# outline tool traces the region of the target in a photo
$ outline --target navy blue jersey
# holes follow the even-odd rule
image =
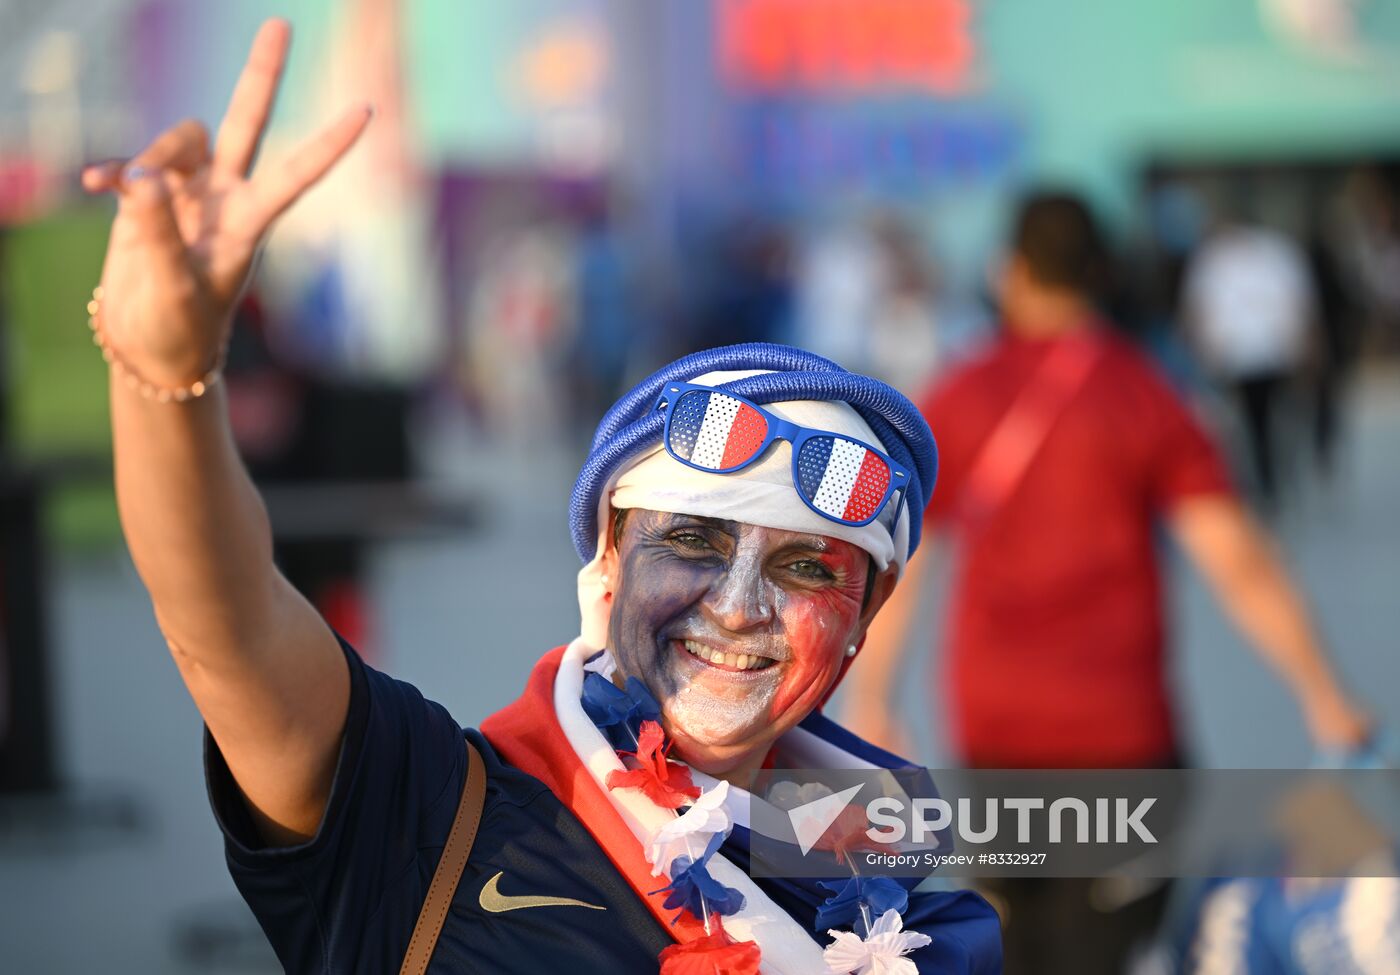
[[[480,826],[428,972],[535,973],[566,965],[566,974],[657,972],[659,952],[674,942],[584,826],[540,780],[504,762],[480,732],[462,729],[441,705],[424,699],[416,688],[367,667],[347,645],[351,692],[346,728],[328,805],[315,837],[298,847],[266,848],[216,744],[206,734],[206,763],[210,798],[225,839],[229,870],[288,973],[396,972],[401,963],[458,807],[467,767],[464,733],[484,757],[487,785]],[[933,944],[915,954],[921,972],[993,974],[1000,971],[999,927],[992,909],[973,893],[962,891],[912,894],[905,927],[935,935]],[[817,934],[816,907],[827,893],[808,883],[767,878],[756,882],[800,924]],[[806,722],[849,749],[870,748],[815,713]],[[736,827],[722,849],[741,868],[748,864],[747,831]],[[577,903],[532,903],[529,898],[568,899]]]
[[[462,729],[441,705],[425,700],[415,688],[367,667],[347,648],[351,677],[350,711],[330,799],[317,835],[302,845],[283,848],[264,847],[219,749],[206,734],[206,764],[210,798],[225,838],[229,870],[287,971],[294,973],[398,972],[458,805],[467,769]],[[486,763],[487,789],[479,830],[428,972],[541,972],[566,964],[569,975],[657,971],[659,951],[673,942],[581,824],[540,781],[501,762],[488,742],[475,730],[465,731]],[[524,905],[526,896],[570,898],[597,906],[532,906],[492,913],[482,907],[482,891],[502,894],[506,906]]]

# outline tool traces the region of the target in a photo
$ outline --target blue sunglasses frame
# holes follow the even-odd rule
[[[708,473],[727,474],[738,472],[755,462],[778,440],[789,441],[792,456],[791,475],[796,493],[811,510],[828,520],[852,527],[862,527],[880,519],[895,492],[899,492],[900,497],[887,526],[892,531],[907,499],[910,475],[885,452],[863,441],[845,434],[803,426],[779,417],[753,401],[721,388],[682,382],[666,384],[656,402],[655,411],[664,412],[663,445],[669,456],[688,467]],[[856,522],[833,515],[817,507],[803,489],[799,466],[802,446],[814,437],[831,437],[857,444],[881,459],[888,467],[891,475],[884,494],[871,517]],[[676,453],[671,446],[672,419],[678,402],[689,392],[717,393],[733,399],[757,412],[767,423],[766,437],[747,460],[732,467],[717,469],[696,464]]]

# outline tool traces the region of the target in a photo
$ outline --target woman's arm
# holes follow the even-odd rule
[[[188,402],[158,402],[122,380],[129,372],[165,389],[188,386],[219,360],[235,302],[246,281],[257,248],[272,222],[348,150],[368,121],[368,109],[356,109],[297,151],[287,162],[251,179],[249,169],[276,94],[290,35],[286,23],[272,20],[260,30],[212,152],[203,126],[188,120],[167,131],[129,163],[94,167],[83,174],[88,190],[115,193],[119,203],[103,271],[97,326],[120,367],[112,370],[111,401],[117,499],[127,543],[184,680],[269,842],[288,843],[313,834],[324,810],[349,700],[348,671],[333,633],[274,567],[268,517],[233,445],[222,383]]]
[[[1305,603],[1269,539],[1237,499],[1226,495],[1208,495],[1181,500],[1170,512],[1169,525],[1174,536],[1207,581],[1218,601],[1250,643],[1287,683],[1298,702],[1315,743],[1321,749],[1347,751],[1361,746],[1369,733],[1369,718],[1344,690],[1331,665]]]

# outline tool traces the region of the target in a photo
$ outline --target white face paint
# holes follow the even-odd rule
[[[695,659],[693,664],[681,663],[684,668],[695,667],[695,672],[672,695],[662,702],[663,713],[672,725],[699,744],[708,745],[727,744],[755,725],[768,713],[781,680],[781,672],[775,666],[751,675],[746,672],[723,678],[731,687],[718,686],[713,676],[714,668]]]
[[[782,667],[773,664],[758,670],[720,669],[692,652],[677,661],[676,692],[661,702],[664,714],[674,727],[696,742],[703,745],[727,744],[760,722],[768,712],[782,678]],[[746,549],[729,566],[714,613],[746,622],[746,639],[739,645],[778,661],[786,660],[790,652],[769,634],[770,624],[780,616],[785,593],[763,575],[761,552]],[[722,647],[736,659],[733,634],[716,634],[713,623],[699,618],[689,626],[692,641],[717,649]]]

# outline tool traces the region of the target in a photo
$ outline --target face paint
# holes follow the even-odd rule
[[[616,584],[610,624],[610,643],[621,674],[641,677],[661,703],[668,730],[681,757],[709,772],[742,763],[810,713],[838,676],[845,649],[857,634],[869,556],[852,544],[831,538],[705,518],[637,510],[629,513],[617,555]]]

